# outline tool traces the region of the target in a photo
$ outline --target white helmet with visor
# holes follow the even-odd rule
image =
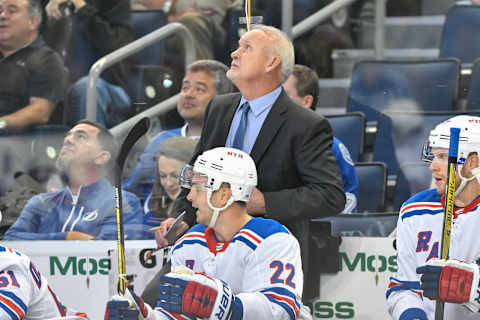
[[[449,149],[450,137],[450,128],[460,128],[460,133],[459,138],[457,164],[463,166],[470,153],[474,152],[480,155],[480,117],[465,115],[460,115],[442,122],[435,127],[430,133],[429,138],[424,145],[422,153],[422,160],[426,162],[432,162],[435,155],[431,152],[433,148],[438,148]],[[472,170],[473,176],[470,178],[465,178],[461,176],[461,167],[458,171],[462,181],[456,192],[457,196],[463,189],[467,182],[475,178],[480,181],[480,167]]]
[[[193,184],[201,182],[203,186],[207,189],[207,199],[208,205],[215,211],[209,224],[210,228],[214,226],[218,217],[219,212],[225,209],[235,201],[240,201],[247,202],[253,190],[257,184],[257,173],[255,164],[252,158],[246,153],[238,149],[222,147],[218,147],[207,151],[197,157],[193,167],[187,164],[182,171],[180,179],[180,183],[182,187],[190,189]],[[211,196],[213,192],[219,189],[222,183],[228,183],[232,192],[231,196],[224,207],[220,208],[214,207],[211,203]]]

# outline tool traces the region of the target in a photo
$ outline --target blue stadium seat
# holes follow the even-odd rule
[[[331,226],[331,235],[336,236],[350,236],[373,237],[388,237],[396,227],[398,217],[398,213],[394,213],[357,214],[341,214],[336,216],[324,218],[314,219],[311,221],[316,222],[328,222]]]
[[[162,27],[167,24],[167,18],[163,10],[132,10],[130,14],[131,18],[134,35],[134,39],[136,40]],[[153,45],[142,50],[135,55],[138,64],[147,65],[157,65],[161,63],[164,55],[164,45],[162,40]]]
[[[480,58],[473,62],[471,77],[469,85],[469,89],[467,98],[467,102],[466,109],[469,110],[480,110]]]
[[[460,64],[457,59],[442,59],[429,61],[360,61],[355,65],[352,75],[347,106],[347,112],[363,112],[367,120],[367,127],[375,124],[381,112],[392,111],[453,111],[457,101]]]
[[[409,162],[401,165],[398,170],[395,188],[394,199],[394,210],[399,211],[402,204],[412,196],[417,193],[424,190],[430,189],[432,175],[427,163],[419,161],[420,162]]]
[[[362,162],[358,163],[355,163],[355,169],[358,177],[359,185],[359,199],[357,208],[357,212],[381,212],[385,211],[387,175],[387,169],[385,163],[379,162]]]
[[[399,165],[407,162],[420,161],[420,156],[423,144],[428,138],[429,132],[439,123],[451,117],[461,114],[463,112],[388,112],[381,115],[378,121],[377,132],[373,152],[373,161],[380,161],[386,163],[388,170],[389,179],[395,179]]]
[[[366,124],[365,115],[359,111],[345,114],[326,116],[333,130],[334,136],[341,140],[350,152],[353,162],[359,161],[360,156],[363,152],[365,128]]]
[[[448,10],[443,28],[440,45],[440,58],[458,58],[462,64],[472,64],[476,58],[480,57],[480,41],[475,40],[480,36],[480,7],[475,5],[457,5],[452,7]]]

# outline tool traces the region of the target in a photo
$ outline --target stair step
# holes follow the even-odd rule
[[[445,19],[445,15],[438,15],[436,16],[393,17],[387,17],[385,23],[385,47],[388,49],[395,49],[416,48],[420,49],[439,48],[442,30]],[[374,47],[375,25],[371,22],[365,22],[361,24],[357,41],[359,48],[370,49]]]

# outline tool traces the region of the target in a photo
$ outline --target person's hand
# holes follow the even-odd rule
[[[75,7],[75,11],[86,5],[85,1],[83,0],[50,0],[45,9],[48,17],[51,17],[55,19],[59,19],[63,17],[64,16],[64,12],[63,11],[68,2],[71,1]]]
[[[89,234],[77,231],[70,231],[68,232],[67,232],[65,240],[90,240],[94,238],[94,236],[90,235]]]
[[[159,229],[155,231],[155,239],[158,247],[161,248],[167,247],[169,244],[168,240],[166,237],[166,235],[168,231],[171,227],[175,221],[175,218],[167,218],[166,220],[162,221],[162,222]],[[176,237],[177,239],[181,236],[188,230],[189,226],[184,222],[182,222],[182,223],[176,232]]]
[[[220,280],[197,273],[192,275],[191,270],[187,269],[182,273],[172,272],[160,277],[159,294],[157,302],[157,306],[169,311],[195,317],[220,320],[235,319],[242,311],[241,301],[235,297],[231,289],[228,284]]]
[[[424,296],[432,300],[440,300],[452,303],[468,303],[473,307],[480,308],[478,301],[478,294],[477,294],[479,279],[479,268],[477,264],[473,263],[468,263],[456,260],[430,259],[427,264],[416,269],[417,274],[421,274],[420,285]]]
[[[142,298],[137,296],[134,292],[127,289],[124,296],[116,295],[111,298],[107,303],[104,320],[129,320],[148,319],[149,313],[149,309],[144,303]]]
[[[263,216],[266,212],[266,208],[264,196],[262,192],[257,188],[254,188],[251,195],[249,200],[247,203],[247,211],[250,215],[255,216]]]

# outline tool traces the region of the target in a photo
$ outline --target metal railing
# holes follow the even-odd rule
[[[292,0],[282,0],[282,20],[286,12],[290,13],[290,19],[286,21],[282,21],[282,29],[286,34],[290,36],[292,40],[297,38],[309,31],[330,17],[339,10],[358,0],[336,0],[292,27]],[[381,59],[384,57],[385,43],[384,36],[385,22],[386,0],[375,0],[375,50],[377,59]]]
[[[293,19],[293,0],[282,0],[282,30],[293,40],[299,37],[315,27],[330,17],[340,9],[345,7],[358,0],[336,0],[292,27]],[[122,136],[140,119],[145,116],[149,117],[158,116],[169,111],[175,107],[178,100],[178,94],[166,100],[165,100],[122,123],[109,130],[117,137]],[[386,0],[376,0],[375,13],[375,21],[376,25],[375,32],[375,50],[377,59],[382,59],[384,55],[384,47],[385,43],[384,38],[385,12]],[[149,35],[137,40],[137,42],[158,32],[175,23],[171,23]],[[87,94],[87,118],[89,117],[88,108],[89,102]],[[89,114],[94,118],[96,109],[92,109],[93,114]],[[186,65],[193,61],[187,58]],[[193,39],[188,44],[192,46]],[[190,52],[186,46],[186,53]],[[138,49],[136,52],[142,49]]]
[[[86,110],[86,118],[93,121],[96,121],[97,108],[97,90],[96,90],[98,79],[103,71],[114,64],[138,52],[147,47],[152,45],[174,33],[179,36],[180,36],[184,43],[185,49],[185,66],[191,63],[196,59],[196,54],[193,42],[193,38],[190,32],[183,24],[177,23],[169,23],[163,27],[134,41],[126,46],[122,47],[99,59],[90,69],[88,79]],[[123,131],[120,127],[117,131]],[[123,127],[123,123],[119,126]]]

